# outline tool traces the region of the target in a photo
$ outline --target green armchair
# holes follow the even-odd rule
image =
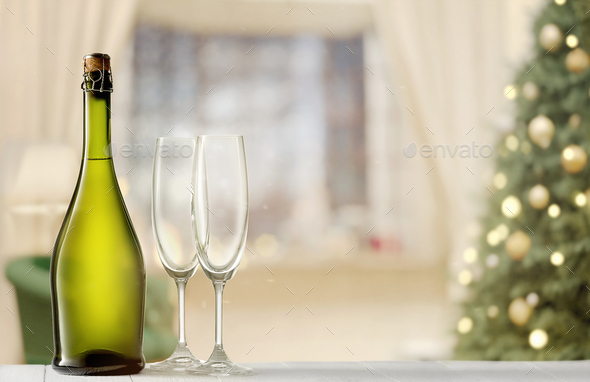
[[[53,349],[52,318],[49,270],[50,266],[50,258],[46,256],[34,256],[15,259],[9,263],[6,269],[6,276],[14,286],[17,297],[25,355],[25,359],[28,364],[51,364]],[[168,300],[168,286],[163,278],[147,277],[147,288],[143,350],[147,363],[167,358],[175,349],[177,342],[177,336],[172,332],[173,316],[173,310]]]

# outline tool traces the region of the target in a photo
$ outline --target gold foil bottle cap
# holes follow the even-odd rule
[[[98,69],[102,72],[108,72],[110,68],[110,57],[108,54],[98,53],[92,53],[84,56],[84,72],[87,73],[94,69]]]
[[[85,91],[113,92],[112,73],[110,69],[110,57],[108,54],[100,53],[92,53],[84,56],[83,60],[84,70],[82,89]]]

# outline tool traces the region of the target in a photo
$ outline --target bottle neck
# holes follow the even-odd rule
[[[110,110],[111,102],[111,92],[104,92],[96,91],[84,91],[84,151],[83,155],[85,160],[95,160],[112,158],[111,143],[111,114]]]

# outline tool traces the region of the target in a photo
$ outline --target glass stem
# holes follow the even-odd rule
[[[223,297],[223,290],[225,285],[225,281],[215,281],[213,283],[215,291],[215,343],[216,347],[223,348],[222,339],[222,319]]]
[[[178,346],[182,347],[186,346],[185,327],[185,289],[187,281],[186,279],[176,279],[175,281],[177,286],[178,292],[179,317],[179,341]]]

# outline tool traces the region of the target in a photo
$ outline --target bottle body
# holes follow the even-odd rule
[[[51,265],[51,281],[55,351],[52,368],[65,374],[99,375],[136,373],[143,369],[145,362],[142,350],[143,326],[145,295],[145,270],[140,246],[122,197],[117,181],[109,148],[110,140],[110,93],[96,92],[85,92],[85,112],[84,155],[77,185],[54,248]]]

